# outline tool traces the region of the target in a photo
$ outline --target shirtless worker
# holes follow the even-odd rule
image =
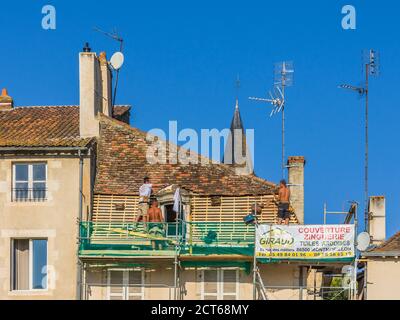
[[[279,201],[278,206],[278,224],[280,224],[289,225],[290,215],[289,207],[290,205],[289,201],[290,197],[290,191],[285,180],[281,180],[280,182],[278,200]]]
[[[151,205],[149,210],[148,211],[149,230],[149,234],[151,234],[155,236],[162,237],[164,236],[164,231],[163,218],[161,210],[158,206],[158,201],[155,199],[151,201]],[[152,242],[152,247],[154,251],[156,248],[156,243],[159,250],[162,250],[162,241],[156,240]]]

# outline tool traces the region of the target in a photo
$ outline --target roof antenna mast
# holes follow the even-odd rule
[[[268,93],[270,98],[263,98],[249,97],[250,101],[251,100],[262,102],[267,102],[271,104],[273,109],[270,114],[270,118],[271,117],[276,114],[281,112],[282,116],[282,178],[285,178],[285,115],[285,108],[286,104],[285,95],[285,88],[293,85],[294,68],[292,61],[284,61],[275,64],[274,69],[274,76],[273,91]]]
[[[117,52],[113,55],[111,59],[110,58],[111,65],[116,72],[116,78],[114,90],[112,106],[114,107],[116,101],[116,97],[119,79],[119,72],[124,60],[123,51],[123,45],[124,41],[122,37],[120,37],[115,28],[111,33],[109,32],[104,31],[97,27],[94,27],[94,31],[98,32],[120,43],[119,50],[119,52]]]
[[[367,50],[363,50],[363,73],[365,73],[365,84],[359,87],[346,84],[339,85],[339,88],[351,90],[359,94],[360,98],[361,97],[365,96],[365,166],[364,181],[365,203],[364,211],[365,227],[365,231],[369,233],[369,227],[370,215],[368,206],[369,194],[369,188],[368,184],[369,176],[368,177],[369,169],[369,130],[368,126],[369,100],[369,77],[372,76],[378,77],[380,73],[380,60],[379,53],[375,50],[369,49]]]

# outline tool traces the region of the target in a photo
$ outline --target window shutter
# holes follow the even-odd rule
[[[212,269],[210,270],[204,270],[203,273],[204,293],[203,291],[204,300],[217,300],[218,298],[218,287],[219,283],[218,274],[218,270],[216,269]]]
[[[124,290],[123,285],[124,275],[124,271],[109,271],[109,300],[124,300]]]
[[[131,300],[140,300],[144,299],[143,275],[143,270],[131,270],[130,272],[129,270],[128,286],[127,291],[128,289],[128,299]]]
[[[222,289],[223,287],[222,295],[224,300],[236,300],[237,298],[237,292],[238,270],[221,270],[222,272]]]

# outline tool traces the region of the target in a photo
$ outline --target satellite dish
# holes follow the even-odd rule
[[[361,232],[357,237],[357,249],[360,251],[364,251],[369,247],[371,240],[369,233],[365,232]]]
[[[122,66],[124,62],[124,56],[121,52],[117,52],[115,53],[114,53],[110,60],[110,63],[113,69],[115,70],[119,70]]]
[[[341,273],[344,274],[352,274],[354,270],[354,266],[350,265],[346,265],[342,267]]]

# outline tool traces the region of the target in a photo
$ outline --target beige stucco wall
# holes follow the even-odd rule
[[[367,278],[368,282],[367,289],[367,300],[400,300],[400,259],[384,258],[377,258],[375,259],[369,258],[367,264]]]
[[[5,299],[75,299],[76,295],[77,249],[77,221],[79,209],[79,159],[75,157],[64,157],[36,158],[0,158],[0,300]],[[11,265],[10,258],[11,242],[13,238],[48,238],[48,290],[33,292],[12,292],[10,286]],[[47,162],[48,168],[47,180],[48,194],[48,201],[35,203],[25,202],[11,202],[12,176],[12,162]],[[90,159],[84,159],[84,217],[90,202]]]
[[[268,291],[268,299],[275,300],[298,300],[300,293],[298,288],[286,288],[289,287],[298,287],[299,283],[299,267],[295,265],[283,265],[264,265],[260,266],[260,273],[266,286],[272,286]],[[171,264],[166,264],[151,268],[146,268],[145,273],[145,289],[144,299],[149,300],[164,300],[173,299],[174,271]],[[184,300],[201,300],[201,268],[189,268],[180,271],[180,278],[183,295]],[[86,298],[92,300],[102,300],[107,299],[107,268],[97,270],[91,269],[86,274],[86,282],[90,288]],[[245,300],[253,300],[253,294],[252,273],[248,274],[242,269],[239,270],[239,284],[238,299]],[[303,299],[306,299],[306,290],[304,290]],[[169,290],[166,286],[170,286]]]
[[[172,300],[174,297],[174,270],[171,263],[167,264],[160,262],[157,267],[148,267],[144,269],[144,300]],[[87,300],[108,300],[107,289],[108,268],[90,268],[85,273],[85,282],[86,293],[83,298]],[[113,267],[109,270],[139,270],[142,268],[133,268]]]

